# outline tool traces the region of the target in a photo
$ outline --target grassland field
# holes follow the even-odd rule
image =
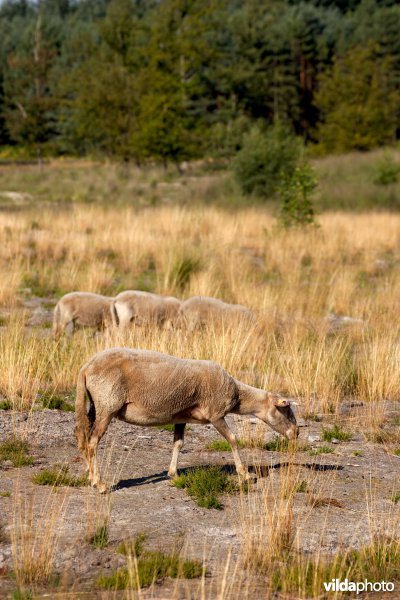
[[[0,598],[82,598],[339,598],[344,594],[324,591],[323,583],[334,578],[393,582],[395,589],[387,598],[400,597],[400,224],[400,213],[388,209],[400,206],[400,183],[382,187],[373,184],[374,170],[384,153],[322,159],[314,163],[320,182],[316,197],[318,226],[285,230],[277,226],[275,203],[242,198],[228,172],[193,164],[185,175],[153,167],[143,171],[122,165],[63,160],[45,166],[42,174],[33,166],[0,166]],[[237,417],[230,420],[240,439],[244,458],[259,479],[247,489],[237,485],[231,454],[212,429],[191,426],[181,460],[183,480],[174,488],[165,476],[173,444],[171,431],[112,424],[100,448],[102,468],[116,489],[104,498],[85,485],[82,462],[75,447],[73,406],[77,373],[86,360],[98,350],[120,345],[152,349],[188,358],[213,359],[243,382],[295,397],[301,433],[297,444],[282,445],[263,424]],[[74,289],[113,295],[125,289],[141,289],[184,298],[201,294],[249,306],[258,317],[255,327],[205,328],[197,332],[139,326],[129,331],[79,331],[70,339],[52,340],[51,332],[52,311],[59,296]],[[370,597],[386,597],[380,590]]]

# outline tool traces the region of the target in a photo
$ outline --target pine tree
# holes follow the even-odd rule
[[[398,123],[397,118],[397,110],[400,100],[399,92],[394,88],[390,78],[392,63],[390,58],[379,59],[379,48],[371,46],[353,49],[343,57],[336,60],[333,67],[320,78],[320,88],[316,96],[316,102],[321,112],[322,121],[318,129],[318,137],[321,145],[327,151],[340,152],[354,149],[365,150],[389,143],[393,140]]]

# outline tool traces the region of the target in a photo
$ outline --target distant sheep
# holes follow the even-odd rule
[[[204,296],[196,296],[182,302],[179,313],[179,323],[191,330],[204,326],[211,325],[222,325],[237,324],[241,321],[245,321],[249,323],[255,323],[255,318],[251,310],[240,304],[230,304],[215,298]]]
[[[172,477],[176,476],[179,451],[183,446],[185,423],[210,424],[230,443],[238,475],[248,478],[248,473],[241,461],[236,438],[229,428],[224,418],[229,413],[256,416],[288,439],[296,439],[299,431],[289,400],[272,393],[248,385],[236,380],[217,364],[211,361],[182,359],[152,351],[115,348],[97,353],[83,366],[78,375],[76,401],[76,426],[75,433],[79,448],[87,464],[91,485],[104,493],[108,487],[101,481],[97,460],[97,447],[113,416],[132,424],[147,426],[174,424],[174,442],[172,458],[168,473]]]
[[[181,303],[177,298],[169,296],[163,296],[148,292],[132,290],[122,292],[115,297],[113,304],[113,321],[115,326],[119,326],[125,328],[132,324],[139,326],[151,324],[171,326],[176,321]]]
[[[111,310],[113,298],[92,293],[84,292],[73,292],[65,295],[59,300],[54,310],[53,323],[53,334],[56,339],[65,332],[69,335],[72,335],[77,325],[100,329],[112,325],[112,317]]]

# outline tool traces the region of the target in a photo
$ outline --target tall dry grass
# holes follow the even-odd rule
[[[400,289],[400,216],[382,212],[365,215],[326,214],[320,217],[320,228],[285,231],[276,228],[274,219],[265,210],[252,208],[231,213],[213,208],[189,208],[163,207],[141,210],[80,205],[61,210],[33,209],[17,213],[0,213],[0,231],[4,233],[0,250],[0,394],[11,401],[14,409],[32,409],[42,392],[57,394],[73,390],[80,367],[97,351],[117,345],[152,349],[184,357],[216,360],[234,376],[250,384],[299,397],[302,414],[329,413],[340,419],[342,401],[362,401],[369,409],[359,418],[348,418],[348,428],[361,430],[369,439],[378,440],[385,422],[387,405],[399,398],[400,376],[398,366],[400,327],[398,316]],[[333,565],[321,555],[306,558],[297,555],[299,535],[297,487],[301,484],[299,472],[292,468],[290,453],[287,467],[275,477],[270,477],[260,493],[242,497],[243,563],[232,557],[223,566],[211,596],[205,583],[199,583],[199,597],[236,598],[240,587],[243,597],[256,597],[260,590],[253,578],[255,572],[267,578],[269,587],[262,598],[277,591],[313,598],[321,594],[323,578],[337,572],[342,576],[349,567],[345,558]],[[52,340],[49,329],[28,325],[32,297],[40,298],[43,308],[50,308],[60,295],[73,289],[111,294],[134,287],[185,298],[199,293],[250,306],[259,319],[255,328],[241,325],[223,330],[212,327],[195,332],[141,327],[126,332],[110,331],[94,336],[92,331],[80,331],[71,339]],[[22,505],[15,507],[15,548],[23,558],[19,566],[21,586],[49,576],[44,565],[52,563],[53,545],[42,552],[37,534],[22,534],[35,526],[31,509]],[[107,520],[111,507],[92,505],[89,521],[93,530]],[[332,330],[329,313],[356,318],[363,321]],[[324,492],[316,478],[308,477],[309,493],[318,500]],[[103,470],[114,460],[112,447],[105,455]],[[383,439],[389,448],[400,444],[400,438]],[[302,514],[303,525],[314,509],[311,503]],[[286,584],[282,565],[289,556],[290,561]],[[367,501],[364,513],[375,519],[375,512]],[[261,425],[256,433],[261,442],[266,430]],[[33,547],[44,560],[33,562]],[[335,482],[333,474],[326,488],[332,490]],[[386,548],[396,558],[396,552],[387,541]],[[324,523],[329,520],[329,505]]]
[[[32,211],[0,215],[0,229],[6,232],[0,252],[0,282],[5,282],[0,294],[4,326],[0,334],[1,359],[0,392],[14,402],[16,407],[29,406],[39,389],[64,390],[73,386],[80,366],[94,351],[120,343],[170,352],[182,356],[215,359],[235,375],[251,383],[285,391],[301,398],[306,411],[336,412],[344,397],[353,396],[370,403],[396,399],[400,381],[398,362],[398,300],[400,289],[400,260],[397,251],[400,229],[400,216],[380,213],[348,216],[340,213],[322,215],[318,229],[284,231],[276,228],[273,218],[261,209],[251,209],[230,213],[212,208],[203,209],[165,208],[141,210],[75,206],[68,211]],[[49,306],[63,293],[75,289],[110,294],[133,287],[183,297],[198,294],[215,296],[251,307],[258,316],[259,326],[253,330],[207,330],[196,334],[139,329],[122,337],[117,332],[93,339],[89,333],[78,333],[71,342],[63,340],[57,345],[38,329],[27,332],[25,326],[27,315],[22,309],[32,295],[43,298],[44,306]],[[361,319],[363,323],[345,327],[333,334],[326,319],[329,312]]]

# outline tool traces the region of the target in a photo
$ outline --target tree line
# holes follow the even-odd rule
[[[395,142],[400,134],[400,5],[392,0],[217,0],[6,0],[0,6],[0,144],[49,155],[102,155],[141,163],[146,160],[177,161],[207,156],[230,158],[242,147],[244,137],[255,128],[262,132],[277,121],[320,152],[363,150]]]

